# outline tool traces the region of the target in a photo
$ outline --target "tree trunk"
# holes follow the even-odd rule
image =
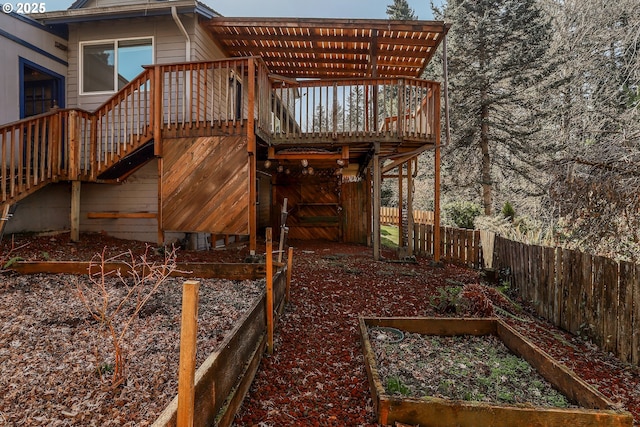
[[[481,174],[482,195],[484,210],[484,214],[488,216],[492,214],[492,189],[491,166],[491,162],[489,150],[489,124],[488,126],[489,110],[486,104],[481,107],[481,122],[480,145],[482,155]]]

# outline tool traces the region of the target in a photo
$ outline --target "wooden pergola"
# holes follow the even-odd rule
[[[315,78],[319,79],[365,77],[414,77],[419,78],[448,31],[449,25],[442,22],[430,21],[412,21],[284,18],[212,18],[205,25],[227,53],[233,57],[260,56],[271,72],[289,78]]]
[[[445,37],[450,25],[440,21],[415,21],[285,18],[231,18],[217,17],[203,23],[226,54],[232,57],[261,57],[274,80],[294,85],[301,81],[374,78],[398,78],[419,79]],[[416,156],[428,149],[435,149],[434,209],[435,237],[439,242],[440,204],[440,100],[438,96],[433,105],[437,115],[433,141],[407,140],[400,142],[371,139],[364,145],[352,145],[350,150],[351,156],[360,156],[360,162],[365,161],[372,166],[373,196],[373,236],[374,258],[380,259],[380,220],[381,184],[383,177],[398,179],[401,210],[403,203],[403,179],[407,180],[409,190],[413,187],[413,173],[417,167]],[[407,195],[407,212],[413,212],[412,195],[410,190]],[[320,141],[316,149],[335,144],[335,141]],[[439,245],[435,245],[434,258],[439,262],[440,254]],[[290,148],[296,145],[295,140],[281,147]],[[408,227],[412,227],[411,214]],[[270,145],[270,153],[276,152]],[[403,176],[405,164],[407,172]]]

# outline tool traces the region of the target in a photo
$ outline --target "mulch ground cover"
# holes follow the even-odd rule
[[[274,355],[265,356],[248,395],[234,422],[239,426],[376,426],[357,328],[359,315],[372,316],[479,316],[493,313],[492,304],[500,306],[504,303],[491,288],[484,287],[478,272],[446,263],[440,266],[433,266],[429,259],[418,258],[416,263],[373,261],[371,249],[363,246],[323,242],[297,242],[289,242],[295,248],[291,300],[278,324]],[[513,316],[501,308],[497,313],[513,327],[634,416],[636,425],[640,425],[640,370],[617,360],[589,343],[564,332],[529,313],[525,308]],[[145,244],[119,240],[100,235],[82,236],[81,243],[69,243],[67,234],[37,237],[32,236],[16,239],[14,245],[29,244],[12,254],[31,260],[87,260],[107,246],[114,255],[129,250],[144,251]],[[241,244],[228,249],[201,252],[179,251],[178,261],[203,261],[242,262],[248,254],[248,246]],[[470,304],[449,305],[449,288],[462,287],[469,297]],[[383,252],[388,259],[393,258],[393,252]]]

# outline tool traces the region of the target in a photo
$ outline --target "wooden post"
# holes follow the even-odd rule
[[[196,353],[197,323],[199,291],[199,281],[189,280],[183,283],[182,314],[180,344],[180,351],[178,397],[177,422],[177,427],[192,427],[194,420],[195,390],[194,385],[195,375]]]
[[[162,156],[162,131],[164,119],[163,118],[163,91],[162,78],[163,80],[162,70],[160,65],[155,65],[153,72],[153,81],[151,85],[152,91],[151,97],[154,144],[154,155],[158,156]]]
[[[408,239],[408,254],[409,256],[413,255],[413,250],[415,238],[414,233],[413,203],[413,184],[414,186],[413,177],[412,160],[407,161],[407,215],[408,221],[407,225]]]
[[[164,237],[163,222],[163,157],[158,157],[158,193],[157,216],[157,234],[158,246],[164,245],[165,235]]]
[[[282,210],[281,214],[280,235],[279,243],[278,258],[278,263],[282,262],[282,257],[284,249],[284,245],[286,230],[287,208],[288,199],[284,198]]]
[[[398,247],[404,247],[404,236],[403,217],[404,205],[403,182],[403,163],[398,164]]]
[[[381,192],[381,175],[379,154],[380,148],[380,144],[376,142],[374,145],[373,168],[373,244],[374,260],[380,260],[380,216]]]
[[[71,195],[70,228],[70,240],[73,242],[77,242],[81,239],[79,238],[80,230],[80,203],[81,185],[81,181],[74,180],[71,183],[72,188]]]
[[[287,268],[286,287],[285,302],[288,303],[290,299],[290,288],[292,276],[293,251],[293,247],[289,247],[288,249]]]
[[[79,173],[79,166],[80,162],[79,153],[79,145],[80,133],[78,112],[74,110],[69,112],[68,124],[69,128],[68,160],[68,178],[71,180],[77,180]]]
[[[257,203],[258,197],[256,189],[257,184],[256,155],[255,112],[255,92],[256,88],[255,75],[255,58],[249,58],[248,63],[248,106],[247,129],[247,144],[249,167],[249,179],[250,183],[249,194],[249,228],[250,240],[249,247],[251,255],[255,255],[257,246]]]
[[[434,98],[434,115],[438,116],[435,122],[435,128],[436,144],[434,156],[434,235],[434,248],[433,252],[434,258],[434,262],[440,262],[441,254],[441,247],[440,243],[441,239],[440,226],[440,176],[441,154],[440,149],[441,139],[440,134],[441,130],[440,119],[440,92],[438,86],[434,86],[435,91]]]
[[[273,354],[274,321],[273,280],[273,275],[272,230],[270,227],[266,229],[266,308],[267,340],[267,348],[268,354]]]

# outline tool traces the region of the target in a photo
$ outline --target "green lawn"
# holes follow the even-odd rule
[[[392,248],[398,248],[399,230],[397,226],[381,225],[381,245]]]

